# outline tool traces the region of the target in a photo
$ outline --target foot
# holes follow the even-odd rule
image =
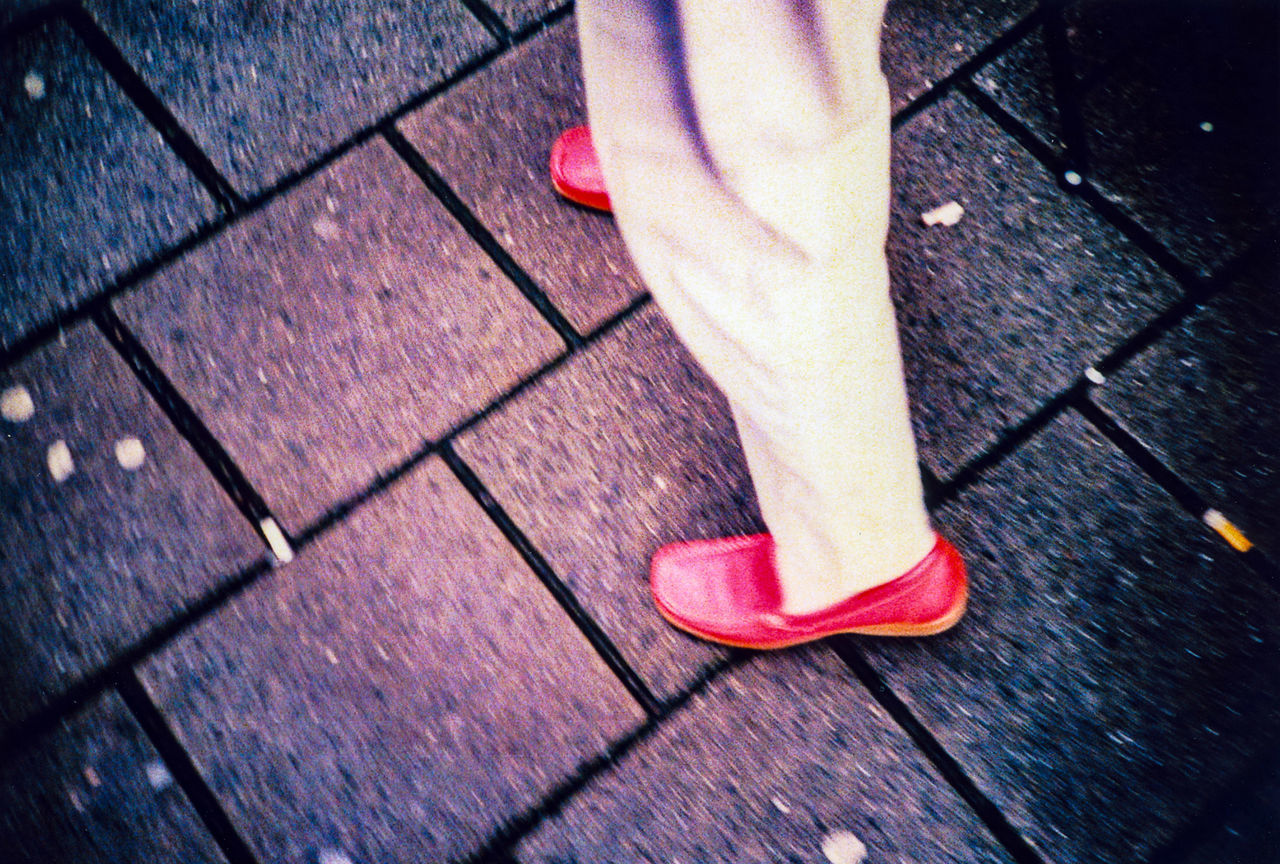
[[[550,160],[550,172],[553,186],[559,194],[578,204],[606,212],[611,212],[611,206],[597,154],[593,146],[589,128],[585,126],[566,129],[553,144]]]
[[[928,555],[903,575],[812,613],[792,614],[783,611],[781,590],[774,563],[774,542],[769,534],[672,544],[658,550],[651,563],[651,588],[660,613],[674,626],[703,639],[749,649],[781,649],[844,632],[884,636],[921,636],[940,632],[954,626],[966,611],[967,583],[963,562],[954,547],[940,536]]]

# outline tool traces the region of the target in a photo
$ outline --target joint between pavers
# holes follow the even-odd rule
[[[161,623],[126,647],[111,661],[68,685],[41,707],[12,726],[0,738],[0,761],[28,748],[33,741],[88,707],[107,690],[116,687],[122,675],[161,650],[173,640],[199,622],[215,612],[231,599],[254,584],[271,569],[265,557],[228,577],[173,618]]]
[[[77,5],[68,8],[64,17],[67,23],[124,93],[202,185],[224,214],[233,213],[244,207],[245,200],[216,167],[174,115],[131,65],[119,49],[88,12]]]
[[[993,61],[1040,24],[1047,11],[1043,4],[1038,6],[994,39],[970,58],[895,113],[891,119],[891,129],[895,130],[969,81],[972,75]]]
[[[936,483],[931,491],[926,487],[925,504],[930,511],[937,510],[956,497],[959,493],[979,479],[981,475],[1002,461],[1020,446],[1064,412],[1074,399],[1082,392],[1087,384],[1083,378],[1076,381],[1047,400],[1039,408],[1016,425],[1003,431],[992,446],[964,464],[947,479]]]
[[[495,525],[582,633],[596,652],[649,717],[657,716],[661,709],[659,701],[593,617],[586,611],[570,588],[557,576],[547,561],[493,497],[479,478],[447,443],[437,450],[446,465]]]
[[[1017,864],[1046,864],[1045,860],[1031,844],[1008,820],[1003,813],[977,786],[958,762],[914,715],[864,657],[849,637],[839,636],[829,641],[831,648],[880,705],[907,735],[943,778],[979,818]]]
[[[1280,574],[1268,555],[1249,540],[1199,493],[1139,440],[1125,429],[1116,417],[1083,394],[1070,406],[1164,491],[1176,500],[1187,513],[1214,533],[1216,537],[1256,571],[1276,581],[1280,581]]]
[[[727,655],[708,667],[685,689],[667,700],[637,728],[613,743],[598,755],[582,763],[577,771],[525,812],[508,820],[475,852],[462,860],[460,864],[506,864],[511,861],[515,847],[542,823],[558,814],[568,802],[600,775],[615,765],[637,746],[647,740],[669,719],[721,676],[743,664],[753,654],[739,649],[732,649]]]
[[[1064,15],[1065,4],[1055,3],[1047,7],[1048,11],[1042,26],[1050,69],[1053,93],[1053,103],[1061,126],[1070,169],[1062,175],[1068,184],[1075,185],[1069,177],[1073,174],[1077,177],[1088,176],[1090,160],[1089,148],[1081,108],[1080,83],[1076,73],[1067,34],[1067,27]]]
[[[398,120],[487,67],[510,50],[522,44],[572,13],[573,5],[558,8],[523,28],[508,44],[496,46],[477,55],[378,120],[357,131],[296,171],[287,174],[270,186],[238,204],[151,257],[120,274],[113,282],[82,302],[57,313],[47,322],[40,324],[0,350],[0,367],[11,365],[67,327],[92,316],[96,308],[122,294],[179,257],[261,210],[311,177],[324,170],[353,149],[394,125]],[[85,15],[76,2],[57,2],[50,6],[27,13],[0,33],[0,38],[6,38],[60,16],[62,12],[75,8]]]
[[[510,45],[512,39],[512,34],[500,16],[496,13],[482,0],[461,0],[464,6],[498,42],[502,46]]]
[[[106,339],[122,358],[177,431],[192,448],[237,508],[248,521],[270,551],[276,552],[271,539],[263,530],[267,520],[277,522],[263,499],[196,413],[181,395],[130,330],[115,314],[109,305],[104,304],[93,313],[93,320]]]
[[[1096,216],[1123,236],[1190,293],[1203,292],[1203,280],[1148,231],[1097,190],[1086,175],[1079,173],[1079,166],[1055,152],[1031,130],[1010,114],[992,98],[969,81],[958,84],[957,91],[1007,134],[1015,140],[1054,177],[1060,189],[1084,202]]]
[[[1207,502],[1188,484],[1135,437],[1121,426],[1120,422],[1086,395],[1082,395],[1070,406],[1078,413],[1100,434],[1121,451],[1152,480],[1169,494],[1195,519],[1200,520],[1210,508]]]
[[[575,350],[583,345],[583,338],[543,291],[506,250],[442,177],[394,127],[387,127],[381,132],[388,143],[474,241],[535,308],[562,339],[570,350]]]
[[[418,449],[396,465],[378,474],[362,489],[329,508],[309,525],[301,528],[291,537],[293,552],[300,552],[362,505],[393,485],[431,456],[440,454],[441,448],[452,445],[458,437],[475,427],[551,375],[579,352],[566,350],[531,372],[470,416],[464,418],[447,430],[436,440],[423,442]],[[651,302],[651,296],[645,292],[584,336],[581,351],[601,340]]]
[[[129,670],[121,674],[117,684],[117,692],[161,758],[170,774],[186,796],[196,814],[230,864],[261,864],[237,829],[219,800],[133,671]]]

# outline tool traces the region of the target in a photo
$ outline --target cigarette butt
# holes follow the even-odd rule
[[[953,200],[934,209],[921,214],[921,220],[927,226],[942,225],[950,227],[958,223],[964,215],[964,208]]]
[[[1221,513],[1214,509],[1209,509],[1202,515],[1202,520],[1220,535],[1233,548],[1240,552],[1248,552],[1254,546],[1243,533]]]
[[[278,564],[286,564],[292,561],[294,557],[294,553],[286,537],[273,517],[265,517],[260,522],[259,527],[270,548],[271,552]]]

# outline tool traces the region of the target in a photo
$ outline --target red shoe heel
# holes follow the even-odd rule
[[[565,130],[553,144],[550,159],[550,173],[553,186],[558,193],[574,203],[605,212],[611,212],[611,206],[597,154],[593,146],[589,127],[581,126]]]

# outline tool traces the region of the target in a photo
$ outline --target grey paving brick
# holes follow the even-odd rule
[[[679,540],[763,531],[754,495],[726,403],[679,343],[656,308],[649,307],[457,441],[457,450],[659,697],[680,691],[722,652],[674,631],[656,613],[648,588],[648,560],[661,545]]]
[[[535,24],[541,18],[559,8],[567,5],[566,0],[488,0],[487,5],[497,13],[508,27],[515,32]]]
[[[1061,194],[1044,168],[965,101],[947,98],[911,120],[895,136],[893,212],[888,248],[916,432],[923,460],[943,478],[991,444],[1001,430],[1019,422],[1169,304],[1177,294],[1176,286],[1144,256],[1079,202]],[[956,226],[923,226],[920,214],[951,200],[961,203],[966,213]]]
[[[981,789],[1051,861],[1142,861],[1236,777],[1250,760],[1273,747],[1280,706],[1272,680],[1280,658],[1280,626],[1264,610],[1275,608],[1280,592],[1253,573],[1231,550],[1070,412],[1031,439],[941,513],[938,521],[966,555],[972,580],[971,611],[958,628],[931,640],[868,643],[871,662]]]
[[[377,140],[362,147],[261,212],[192,253],[120,303],[121,313],[284,523],[295,532],[405,459],[425,443],[484,405],[562,349],[564,344],[387,145]]]
[[[38,10],[44,10],[51,4],[45,0],[9,0],[0,7],[0,26],[8,25],[23,19],[30,13],[34,13]],[[15,25],[21,27],[23,23]]]
[[[551,145],[563,129],[587,123],[574,20],[569,18],[401,122],[405,134],[579,331],[590,329],[644,291],[610,216],[577,207],[561,199],[550,186],[548,167]]]
[[[861,860],[851,856],[827,857],[822,850],[823,841],[841,832],[851,832],[867,847],[867,861],[996,862],[1009,860],[959,797],[942,781],[904,733],[883,712],[831,652],[819,649],[762,656],[716,681],[603,776],[593,782],[516,850],[521,862],[631,862],[682,861],[703,864],[762,864]]]
[[[121,701],[110,692],[81,715],[64,722],[11,761],[0,764],[0,841],[8,864],[48,864],[52,862],[126,861],[182,864],[226,861],[189,803]]]
[[[462,3],[406,0],[366,0],[343,4],[281,0],[247,3],[139,3],[128,0],[93,0],[86,4],[131,62],[218,168],[242,193],[253,194],[296,171],[347,137],[373,123],[491,47],[493,40]]]
[[[1203,822],[1195,824],[1161,851],[1166,853],[1165,860],[1188,864],[1268,864],[1273,861],[1280,846],[1280,826],[1276,822],[1276,814],[1280,812],[1280,764],[1273,758],[1269,764],[1262,765],[1263,771],[1251,771],[1246,785],[1232,790],[1205,815],[1212,818],[1207,827]]]
[[[0,213],[0,348],[12,345],[26,332],[85,300],[132,267],[180,239],[217,212],[212,200],[66,26],[52,21],[8,38],[0,47]]]
[[[1035,0],[985,0],[976,3],[959,0],[890,0],[885,11],[882,39],[882,66],[890,86],[893,111],[900,110],[975,55],[1035,7]]]
[[[314,861],[323,849],[341,850],[354,861],[448,861],[474,851],[502,822],[534,804],[588,758],[642,722],[640,709],[452,475],[434,458],[363,507],[295,559],[180,640],[143,671],[144,680],[239,828],[263,861]]]
[[[1275,407],[1280,404],[1280,313],[1276,301],[1276,287],[1280,282],[1280,269],[1274,259],[1258,266],[1203,310],[1139,355],[1095,393],[1095,398],[1217,509],[1242,528],[1252,540],[1280,555],[1280,418]]]
[[[263,546],[200,461],[93,327],[83,325],[11,368],[0,372],[0,393],[20,386],[29,394],[35,414],[23,423],[0,418],[0,537],[4,538],[0,572],[0,684],[0,729],[16,721],[218,584],[220,579],[239,572],[262,556]],[[135,436],[145,448],[145,460],[139,470],[126,470],[116,461],[116,441]],[[66,442],[75,472],[58,484],[47,465],[47,450],[58,441]]]
[[[1280,24],[1274,4],[1133,4],[1092,2],[1074,5],[1068,12],[1070,54],[1078,71],[1081,112],[1089,153],[1088,174],[1097,187],[1187,264],[1209,273],[1278,222],[1279,161],[1272,143],[1280,133]],[[1018,118],[1059,150],[1063,150],[1063,128],[1053,103],[1053,87],[1044,36],[1037,32],[978,76],[977,82]]]

